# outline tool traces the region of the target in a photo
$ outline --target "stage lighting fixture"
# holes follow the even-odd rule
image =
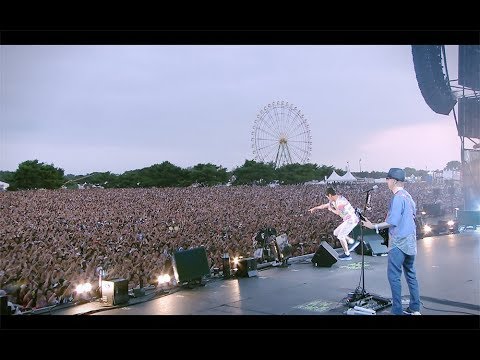
[[[239,257],[234,257],[233,262],[233,268],[235,271],[238,267],[239,261]]]
[[[159,276],[158,276],[157,280],[159,285],[162,284],[169,283],[171,279],[170,275],[168,274],[163,274]]]
[[[83,283],[85,284],[81,284],[77,285],[76,290],[77,294],[87,293],[87,292],[91,291],[91,289],[92,287],[90,283]]]

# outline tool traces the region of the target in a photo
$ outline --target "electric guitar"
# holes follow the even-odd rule
[[[388,248],[389,235],[388,228],[383,228],[385,229],[379,229],[379,235],[381,235],[383,239],[383,242],[380,244],[387,246]]]
[[[380,244],[387,246],[388,248],[389,235],[388,228],[383,228],[385,229],[379,229],[378,234],[382,236],[383,240],[384,241]],[[363,221],[371,221],[361,214],[361,212],[357,212],[359,216],[359,218]]]

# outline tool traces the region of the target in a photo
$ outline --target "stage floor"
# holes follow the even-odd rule
[[[348,294],[362,287],[368,294],[390,299],[391,295],[386,273],[388,256],[364,256],[364,289],[361,276],[362,256],[352,251],[352,261],[338,261],[330,267],[316,267],[311,263],[312,254],[290,259],[288,267],[275,266],[258,270],[258,276],[227,279],[214,277],[207,279],[205,286],[196,286],[191,289],[179,287],[173,289],[168,293],[153,291],[140,298],[132,298],[127,306],[113,308],[94,302],[50,312],[65,315],[84,313],[104,315],[340,315],[346,312],[349,307],[345,305]],[[464,233],[429,237],[418,240],[418,252],[416,263],[422,306],[421,315],[480,315],[480,231],[468,230]],[[408,307],[408,288],[402,275],[402,297]],[[390,306],[377,311],[377,315],[390,315]]]
[[[343,326],[342,321],[333,323],[332,318],[361,318],[363,325],[368,318],[394,319],[399,318],[419,318],[415,316],[395,317],[390,316],[391,306],[376,310],[376,316],[347,316],[348,304],[346,300],[349,294],[362,286],[362,256],[352,251],[352,261],[338,261],[330,267],[316,267],[311,263],[312,254],[290,259],[288,267],[268,267],[258,270],[258,276],[227,279],[220,277],[207,278],[205,285],[191,288],[176,287],[166,292],[155,289],[147,290],[146,295],[138,298],[131,297],[127,305],[109,306],[96,301],[74,306],[56,307],[43,315],[83,315],[79,318],[92,317],[112,318],[116,320],[102,321],[101,327],[122,326],[126,315],[136,315],[131,318],[141,323],[132,325],[130,321],[125,322],[128,327],[166,326],[170,327],[187,326],[214,327],[223,328],[225,321],[231,321],[231,315],[246,315],[238,318],[255,319],[256,324],[262,316],[267,316],[264,326],[280,326],[285,319],[292,318],[295,323],[286,326],[303,327],[304,318],[314,315],[326,315],[321,323],[328,327]],[[443,322],[443,316],[447,315],[451,318],[467,317],[467,324],[460,323],[461,328],[480,328],[480,231],[468,230],[463,233],[430,237],[418,240],[418,252],[416,263],[422,305],[421,311],[423,318],[442,314],[442,320],[434,326],[452,326],[451,321]],[[389,299],[391,295],[386,273],[388,256],[364,256],[364,291],[376,297]],[[3,323],[8,327],[10,322],[15,327],[27,326],[32,318],[44,318],[44,316],[20,316],[10,316],[9,318],[21,318],[20,324],[11,319]],[[79,326],[78,320],[71,323],[68,319],[80,317],[50,316],[59,327]],[[408,288],[402,274],[402,297],[408,307]],[[192,324],[192,319],[199,319],[202,325]],[[376,303],[371,301],[362,306],[367,308]],[[176,315],[159,318],[152,315]]]

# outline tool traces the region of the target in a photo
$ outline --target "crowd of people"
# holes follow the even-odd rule
[[[315,252],[321,240],[327,240],[334,249],[340,246],[339,240],[331,235],[342,219],[330,211],[308,212],[309,209],[325,201],[326,185],[291,185],[272,187],[251,186],[127,189],[44,190],[0,192],[0,288],[7,294],[11,303],[16,304],[23,310],[34,309],[71,301],[76,297],[76,285],[89,281],[92,285],[92,292],[98,291],[98,273],[103,272],[105,279],[123,278],[128,280],[130,289],[156,284],[158,275],[164,272],[174,251],[202,246],[206,249],[209,265],[213,267],[222,267],[222,255],[253,257],[256,248],[251,238],[260,230],[268,227],[275,228],[278,234],[286,234],[294,256]],[[447,208],[462,203],[461,191],[432,191],[440,185],[412,183],[405,186],[420,208],[422,203],[443,202]],[[387,184],[380,184],[371,198],[370,211],[365,215],[374,222],[384,222],[391,196]],[[335,188],[350,201],[353,207],[364,209],[366,184],[334,184]]]

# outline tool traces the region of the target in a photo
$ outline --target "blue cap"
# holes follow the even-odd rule
[[[388,173],[386,179],[390,178],[403,182],[405,181],[405,172],[403,169],[397,168],[391,168]]]

